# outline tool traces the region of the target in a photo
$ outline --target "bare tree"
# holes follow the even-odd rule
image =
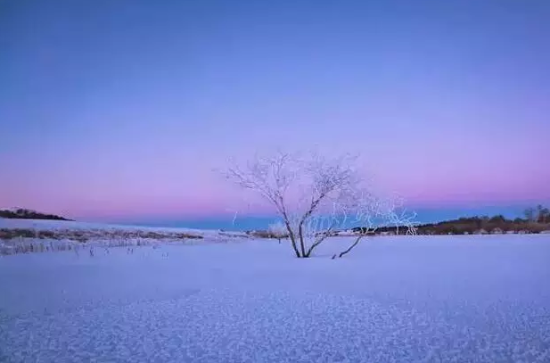
[[[527,221],[532,221],[530,222],[536,221],[536,212],[534,208],[527,208],[524,212],[524,214],[526,218]]]
[[[288,232],[285,225],[284,224],[280,222],[275,222],[277,223],[270,224],[268,228],[268,231],[273,237],[278,239],[280,245],[281,239],[285,238],[288,236]]]
[[[550,213],[549,209],[542,206],[541,204],[537,205],[536,210],[535,221],[539,223],[546,223],[548,216]]]
[[[546,208],[543,208],[541,212],[541,216],[543,216],[538,218],[542,218],[541,224],[542,223],[550,223],[550,209]]]
[[[394,209],[388,207],[368,188],[363,177],[354,167],[357,158],[349,155],[328,158],[317,155],[301,157],[278,151],[274,156],[266,158],[257,157],[244,167],[232,166],[225,173],[226,177],[241,187],[258,193],[274,207],[275,211],[282,220],[296,257],[307,258],[311,256],[313,251],[331,235],[336,227],[345,226],[350,213],[355,213],[357,222],[384,215],[389,218],[390,212],[394,214]],[[360,238],[350,248],[339,255],[344,256],[360,242]]]

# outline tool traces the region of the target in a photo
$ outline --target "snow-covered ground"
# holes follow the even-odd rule
[[[172,244],[217,243],[249,238],[244,232],[229,232],[218,230],[200,230],[185,228],[148,227],[140,226],[114,225],[105,224],[67,221],[19,219],[8,219],[0,218],[0,255],[8,255],[20,253],[89,249],[91,247],[142,246],[142,245],[155,246],[168,243]]]
[[[70,252],[27,254],[0,257],[0,362],[355,362],[550,362],[550,235],[503,236],[388,237],[368,239],[344,259],[332,260],[328,256],[348,239],[339,237],[328,241],[316,258],[301,260],[294,258],[290,248],[273,240],[246,240],[239,243],[180,245],[137,248],[132,255],[122,248],[98,250],[94,257]]]

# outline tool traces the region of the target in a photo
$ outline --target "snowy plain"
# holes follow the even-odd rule
[[[132,255],[123,248],[100,249],[93,257],[68,251],[0,256],[0,362],[407,362],[550,362],[550,235],[496,235],[492,236],[396,237],[376,237],[366,240],[344,259],[330,260],[330,254],[351,240],[344,237],[328,240],[315,258],[301,260],[294,258],[290,247],[275,240],[229,240],[225,243],[202,243],[136,248]]]

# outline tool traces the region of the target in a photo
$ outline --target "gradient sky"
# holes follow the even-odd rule
[[[550,2],[545,0],[321,1],[236,1],[214,0],[178,1],[109,0],[81,1],[1,0],[0,11],[0,206],[21,206],[83,219],[102,220],[216,215],[243,206],[239,196],[212,171],[232,156],[238,159],[279,146],[293,150],[315,148],[324,152],[361,151],[365,165],[387,189],[402,195],[411,207],[459,208],[520,205],[550,201]]]

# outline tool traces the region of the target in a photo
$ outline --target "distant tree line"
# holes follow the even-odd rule
[[[20,209],[8,210],[0,210],[0,218],[21,219],[32,219],[53,220],[62,220],[67,221],[71,220],[60,216],[51,214],[46,214],[27,209],[19,208]]]
[[[422,235],[446,235],[483,234],[508,233],[540,233],[544,231],[550,231],[550,210],[540,205],[534,208],[529,208],[524,211],[524,218],[508,219],[502,215],[497,215],[492,217],[486,216],[464,217],[458,219],[446,221],[416,225],[416,233]],[[369,227],[356,227],[351,229],[355,233],[365,235],[382,235],[386,234],[395,235],[402,235],[407,234],[408,229],[401,226],[382,226],[375,228]],[[260,238],[274,238],[279,240],[288,238],[288,235],[281,225],[277,223],[269,226],[268,230],[250,231],[246,233],[252,236]],[[341,234],[342,231],[331,231],[330,236],[345,236],[348,234]]]
[[[524,211],[524,218],[507,219],[502,215],[498,215],[491,217],[485,216],[465,217],[454,220],[446,221],[435,223],[422,224],[417,226],[417,234],[429,235],[454,234],[474,234],[497,233],[538,233],[550,230],[550,210],[540,205],[535,208],[529,208]],[[384,226],[377,229],[376,234],[405,234],[405,230],[400,230],[399,226]],[[357,227],[352,230],[355,232],[364,232],[366,227]]]

